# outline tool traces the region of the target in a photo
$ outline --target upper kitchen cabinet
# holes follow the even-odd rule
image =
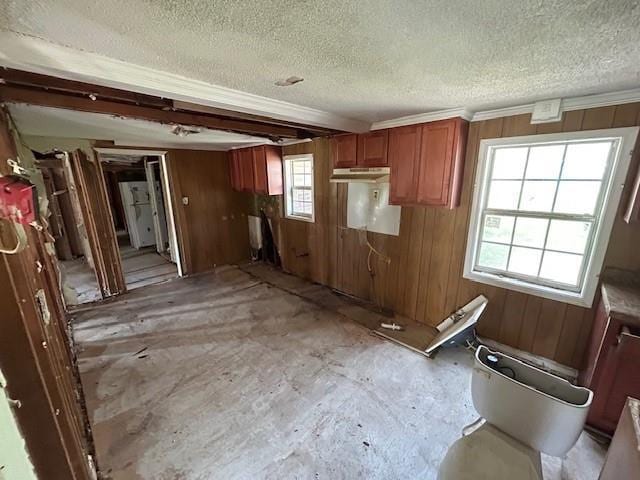
[[[252,148],[254,177],[254,189],[255,193],[267,195],[279,195],[283,194],[282,156],[280,147],[270,146],[261,146]]]
[[[465,146],[467,134],[468,123],[460,118],[456,118],[428,123],[422,126],[421,149],[419,166],[417,196],[417,203],[423,205],[454,207],[459,205],[464,162]]]
[[[384,167],[388,166],[388,130],[380,130],[362,134],[350,134],[338,135],[331,138],[331,149],[334,168],[375,167]]]
[[[460,118],[454,118],[445,120],[391,129],[389,133],[389,144],[388,153],[391,166],[390,189],[390,203],[398,205],[414,205],[441,206],[453,208],[459,205],[468,122]]]
[[[390,204],[400,205],[403,204],[413,204],[416,200],[418,178],[417,175],[420,158],[420,152],[422,129],[421,125],[411,125],[409,126],[394,128],[389,131],[389,135],[388,158],[391,166],[390,179]]]
[[[357,166],[364,167],[384,167],[388,166],[388,144],[389,130],[379,130],[368,133],[357,135]]]
[[[331,138],[331,152],[334,168],[349,168],[357,166],[357,134],[346,134],[344,135],[338,135]]]
[[[282,157],[280,147],[268,145],[232,150],[229,154],[230,179],[233,190],[269,195],[279,195],[283,193]]]
[[[254,180],[253,161],[253,157],[251,149],[238,149],[240,172],[240,182],[241,191],[250,192],[254,191]]]

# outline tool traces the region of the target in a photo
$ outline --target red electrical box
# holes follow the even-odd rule
[[[0,177],[0,218],[6,219],[24,225],[28,225],[36,220],[37,200],[35,187],[27,180],[17,176]]]

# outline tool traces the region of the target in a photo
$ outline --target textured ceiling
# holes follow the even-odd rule
[[[0,29],[35,37],[73,48],[215,84],[367,121],[374,121],[447,108],[464,107],[474,110],[520,104],[547,98],[606,92],[640,86],[640,3],[636,0],[534,1],[474,0],[372,0],[368,1],[234,0],[100,0],[3,0],[0,5]],[[273,82],[293,75],[303,77],[305,81],[289,87],[276,87]]]
[[[96,140],[113,140],[117,145],[212,150],[228,150],[229,148],[266,142],[263,138],[239,134],[203,129],[198,133],[180,137],[171,132],[171,126],[158,123],[132,119],[126,119],[109,115],[19,104],[10,104],[9,109],[18,130],[23,135]]]

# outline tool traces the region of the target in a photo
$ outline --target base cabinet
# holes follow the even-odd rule
[[[595,393],[588,417],[587,423],[593,427],[609,434],[613,434],[625,404],[627,397],[640,397],[640,326],[628,322],[610,315],[602,301],[598,307],[587,352],[586,367],[581,373],[579,383],[591,389]]]

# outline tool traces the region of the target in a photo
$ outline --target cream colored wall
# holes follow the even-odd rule
[[[13,414],[11,403],[5,392],[6,382],[0,370],[0,468],[0,480],[36,480],[36,476],[31,461],[27,452],[25,442],[20,432],[15,418]]]

